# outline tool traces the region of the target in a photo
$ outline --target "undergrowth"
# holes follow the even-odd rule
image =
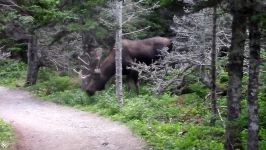
[[[105,91],[95,93],[97,94],[89,98],[79,87],[79,82],[67,76],[61,76],[49,69],[45,68],[40,71],[37,85],[26,88],[44,99],[52,101],[56,103],[72,106],[82,110],[96,112],[101,115],[107,116],[114,120],[120,121],[126,124],[136,133],[145,139],[150,146],[157,150],[189,150],[193,149],[198,150],[219,150],[224,149],[223,145],[224,141],[224,122],[226,115],[226,97],[219,97],[218,102],[220,115],[217,119],[215,126],[211,126],[209,122],[211,117],[210,106],[210,100],[205,98],[209,91],[205,86],[199,83],[193,83],[190,87],[190,93],[177,96],[166,93],[159,95],[154,95],[150,93],[146,85],[141,86],[140,94],[138,95],[133,91],[124,90],[124,105],[121,107],[116,103],[114,85],[109,83]],[[266,101],[264,95],[260,94],[260,127],[260,149],[266,149],[266,110]],[[240,119],[243,129],[242,133],[243,145],[246,141],[246,108],[245,100],[243,100],[242,118]],[[8,82],[1,81],[0,84],[5,83],[9,83],[13,85],[21,81],[16,79],[12,76],[5,76]],[[220,83],[226,87],[227,78],[223,72],[220,77]],[[20,64],[15,61],[14,64]],[[21,72],[25,71],[23,67]],[[8,68],[12,70],[17,69]]]
[[[23,83],[26,76],[26,68],[25,70],[26,65],[22,62],[18,60],[2,59],[0,59],[0,84],[3,85],[11,87],[17,86],[21,86]]]
[[[12,130],[10,126],[10,125],[7,124],[0,119],[0,150],[8,150],[13,143],[14,141],[14,136],[12,132]]]

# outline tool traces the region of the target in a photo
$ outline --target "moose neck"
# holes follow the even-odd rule
[[[113,51],[111,51],[108,55],[103,61],[100,66],[101,73],[101,77],[105,83],[115,74],[115,56]]]

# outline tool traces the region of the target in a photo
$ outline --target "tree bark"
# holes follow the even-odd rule
[[[117,23],[116,38],[116,51],[115,55],[116,65],[116,97],[118,102],[122,105],[123,103],[123,99],[122,82],[122,2],[121,0],[117,0],[115,1],[116,5],[116,15]]]
[[[241,92],[243,72],[244,47],[245,43],[246,35],[246,17],[244,7],[246,2],[241,0],[233,0],[231,4],[232,10],[233,19],[232,26],[232,36],[231,45],[229,53],[229,62],[228,67],[229,81],[228,85],[227,104],[227,114],[228,120],[226,128],[226,139],[225,148],[228,150],[243,149],[241,143],[241,139],[240,135],[241,131],[240,125],[238,125],[238,119],[240,114],[241,108],[241,102],[242,96]]]
[[[213,9],[213,23],[212,44],[211,61],[211,72],[212,80],[211,87],[212,89],[211,94],[211,98],[212,108],[213,116],[211,120],[211,124],[214,125],[216,120],[216,117],[218,113],[217,109],[216,94],[216,38],[217,22],[217,6],[214,6]]]
[[[257,150],[258,148],[258,132],[259,128],[258,121],[259,120],[258,113],[258,101],[257,103],[258,95],[258,83],[259,79],[260,53],[260,36],[261,38],[259,27],[259,23],[257,19],[252,18],[252,15],[249,20],[250,21],[249,26],[249,45],[250,49],[249,64],[249,72],[248,93],[248,101],[247,105],[248,117],[248,130],[247,149],[250,150]]]
[[[25,86],[28,86],[36,84],[37,79],[38,75],[38,73],[40,65],[40,57],[38,55],[38,51],[37,40],[36,36],[32,35],[34,36],[30,36],[28,42],[28,50],[27,55],[28,59],[27,68],[27,74]]]

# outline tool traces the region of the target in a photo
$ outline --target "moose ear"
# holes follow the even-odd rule
[[[100,66],[100,59],[101,61],[102,53],[103,49],[101,48],[97,48],[94,50],[95,54],[95,64],[96,66],[94,70],[94,73],[98,75],[101,73]]]
[[[95,51],[96,58],[99,62],[102,56],[103,49],[101,48],[96,48]]]

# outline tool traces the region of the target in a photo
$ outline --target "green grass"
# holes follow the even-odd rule
[[[0,119],[0,150],[6,150],[13,144],[14,140],[14,136],[10,125],[6,124],[3,120]]]
[[[78,108],[87,111],[92,111],[111,118],[125,123],[136,133],[144,138],[150,145],[156,149],[169,150],[173,149],[177,150],[178,149],[182,150],[187,149],[198,149],[211,150],[216,149],[218,150],[223,149],[224,130],[221,124],[217,124],[215,127],[209,126],[208,122],[210,114],[205,102],[195,94],[188,94],[180,96],[171,96],[170,94],[154,95],[145,92],[146,87],[142,87],[142,93],[138,96],[131,92],[125,92],[125,104],[120,109],[116,102],[114,92],[114,86],[110,86],[105,92],[99,92],[93,97],[88,98],[85,105],[74,105]]]
[[[36,95],[53,102],[66,105],[72,106],[85,111],[95,112],[99,114],[124,123],[128,125],[133,131],[145,139],[150,146],[157,150],[189,150],[193,149],[200,150],[222,150],[224,141],[224,130],[223,125],[226,115],[226,97],[219,97],[218,102],[222,118],[218,118],[215,126],[210,126],[209,122],[211,117],[210,106],[210,101],[204,97],[210,92],[205,86],[197,82],[193,82],[189,87],[190,93],[177,96],[173,96],[167,93],[160,95],[154,95],[149,92],[146,85],[141,85],[140,95],[136,95],[136,93],[131,91],[124,91],[124,98],[125,104],[121,107],[116,103],[114,85],[109,83],[105,91],[98,92],[92,97],[88,97],[85,93],[80,90],[78,82],[67,76],[60,76],[50,69],[45,68],[40,71],[37,85],[26,88]],[[266,149],[266,110],[266,101],[264,96],[260,93],[260,127],[260,149]],[[242,115],[240,122],[243,129],[242,133],[243,145],[246,141],[246,126],[247,122],[246,113],[246,104],[244,99],[243,101]],[[17,85],[23,81],[16,79],[12,76],[8,76],[3,79],[8,80],[7,85]],[[226,77],[224,72],[220,79],[226,87]],[[20,71],[24,74],[25,68]],[[14,64],[21,64],[15,61]],[[15,68],[18,65],[11,65]],[[9,68],[12,70],[17,70]]]

